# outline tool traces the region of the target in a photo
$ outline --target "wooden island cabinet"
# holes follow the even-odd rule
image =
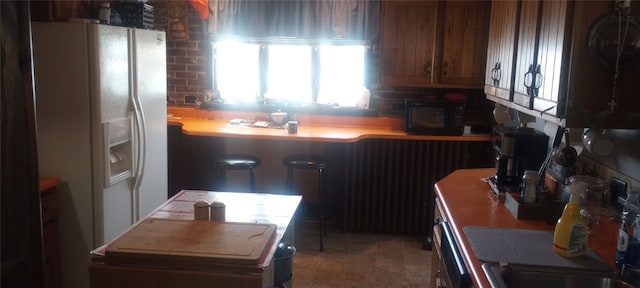
[[[154,287],[158,288],[189,287],[264,288],[273,288],[277,253],[280,241],[294,245],[294,215],[302,198],[298,195],[277,195],[269,193],[243,193],[182,190],[110,242],[91,251],[91,262],[89,268],[91,288],[136,287]],[[199,201],[225,203],[225,221],[194,220],[194,203]]]
[[[450,88],[481,88],[483,83],[488,38],[491,1],[382,1],[381,34],[380,85],[388,87],[427,87]]]

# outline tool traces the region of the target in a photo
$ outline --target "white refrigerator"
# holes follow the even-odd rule
[[[166,63],[166,32],[104,25],[88,22],[32,22],[39,169],[42,176],[59,176],[62,182],[58,189],[61,263],[63,287],[89,287],[89,251],[112,240],[126,229],[167,200]]]

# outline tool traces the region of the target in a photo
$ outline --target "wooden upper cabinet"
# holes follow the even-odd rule
[[[557,115],[557,109],[562,78],[561,69],[566,68],[566,62],[568,58],[569,34],[564,31],[570,28],[571,8],[568,1],[562,0],[543,0],[541,1],[523,1],[522,4],[517,55],[518,59],[515,72],[514,101],[518,105],[554,116]]]
[[[571,29],[571,10],[573,7],[569,5],[567,1],[545,0],[542,6],[539,28],[541,37],[538,40],[538,47],[536,65],[539,65],[540,72],[534,76],[534,84],[536,96],[534,99],[532,109],[539,112],[556,116],[560,94],[564,92],[560,90],[562,83],[566,82],[566,74],[562,70],[567,68],[567,64],[570,57],[570,33],[565,32]]]
[[[512,100],[513,81],[515,61],[515,55],[516,35],[518,27],[520,1],[493,1],[492,4],[486,67],[485,74],[485,83],[484,90],[485,94],[493,96],[510,101]]]
[[[444,3],[442,34],[441,48],[440,76],[439,80],[442,84],[463,85],[482,88],[484,81],[489,29],[489,23],[492,4],[488,1],[471,1],[449,0]]]
[[[518,41],[516,51],[517,55],[516,66],[514,72],[515,76],[513,101],[517,104],[530,109],[532,105],[532,96],[534,94],[533,85],[533,76],[535,76],[536,62],[538,27],[540,11],[542,2],[538,0],[523,1],[522,0],[521,5],[518,33]]]
[[[436,1],[383,1],[382,11],[381,42],[382,51],[381,56],[381,84],[392,86],[429,86],[433,81],[433,61],[435,49],[436,29],[438,6]]]
[[[636,82],[640,75],[640,5],[631,5],[629,23],[620,60],[618,77],[614,82],[616,50],[621,42],[618,38],[619,25],[627,26],[624,19],[620,21],[614,2],[607,1],[530,0],[520,2],[515,55],[515,68],[513,74],[512,101],[498,93],[502,84],[494,85],[490,74],[485,78],[485,92],[489,99],[525,113],[568,127],[589,127],[631,129],[640,129],[640,103]],[[496,34],[492,28],[489,45],[490,49],[486,68],[487,74],[492,72],[503,53],[492,51],[504,45],[504,41],[512,41],[511,35]],[[492,23],[499,23],[498,14],[500,3],[494,2]]]
[[[481,88],[484,81],[484,68],[486,58],[490,5],[490,1],[399,1],[390,0],[382,2],[380,84],[384,86],[411,87],[442,87]]]

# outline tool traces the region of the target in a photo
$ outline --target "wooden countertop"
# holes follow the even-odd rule
[[[436,183],[435,188],[441,212],[450,224],[465,262],[470,273],[475,287],[491,287],[481,267],[483,263],[475,257],[474,253],[463,231],[463,227],[470,225],[554,231],[554,226],[543,221],[525,220],[517,220],[503,204],[498,201],[488,184],[480,179],[495,175],[495,168],[484,168],[482,169],[465,169],[457,170]],[[606,261],[615,270],[615,251],[618,223],[613,223],[598,225],[597,230],[589,239],[589,247]]]
[[[410,135],[401,130],[400,119],[388,117],[331,116],[327,115],[298,115],[296,118],[299,123],[297,134],[289,134],[285,128],[265,128],[234,126],[228,125],[230,119],[237,118],[256,120],[267,120],[267,116],[251,114],[246,112],[224,111],[210,112],[185,109],[172,108],[167,111],[178,117],[168,119],[169,124],[180,125],[184,134],[198,136],[213,136],[297,141],[332,142],[341,142],[348,143],[370,138],[383,139],[450,141],[491,141],[490,135],[484,134],[472,134],[461,136]]]

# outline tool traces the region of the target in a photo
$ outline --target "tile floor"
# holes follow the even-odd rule
[[[402,287],[407,288],[428,287],[430,280],[431,258],[431,251],[423,250],[421,246],[421,240],[419,236],[348,233],[330,230],[325,240],[325,248],[323,253],[319,251],[318,223],[314,221],[297,219],[295,229],[295,246],[297,251],[293,259],[293,280],[288,287],[301,288],[331,288],[336,287],[391,288]]]

